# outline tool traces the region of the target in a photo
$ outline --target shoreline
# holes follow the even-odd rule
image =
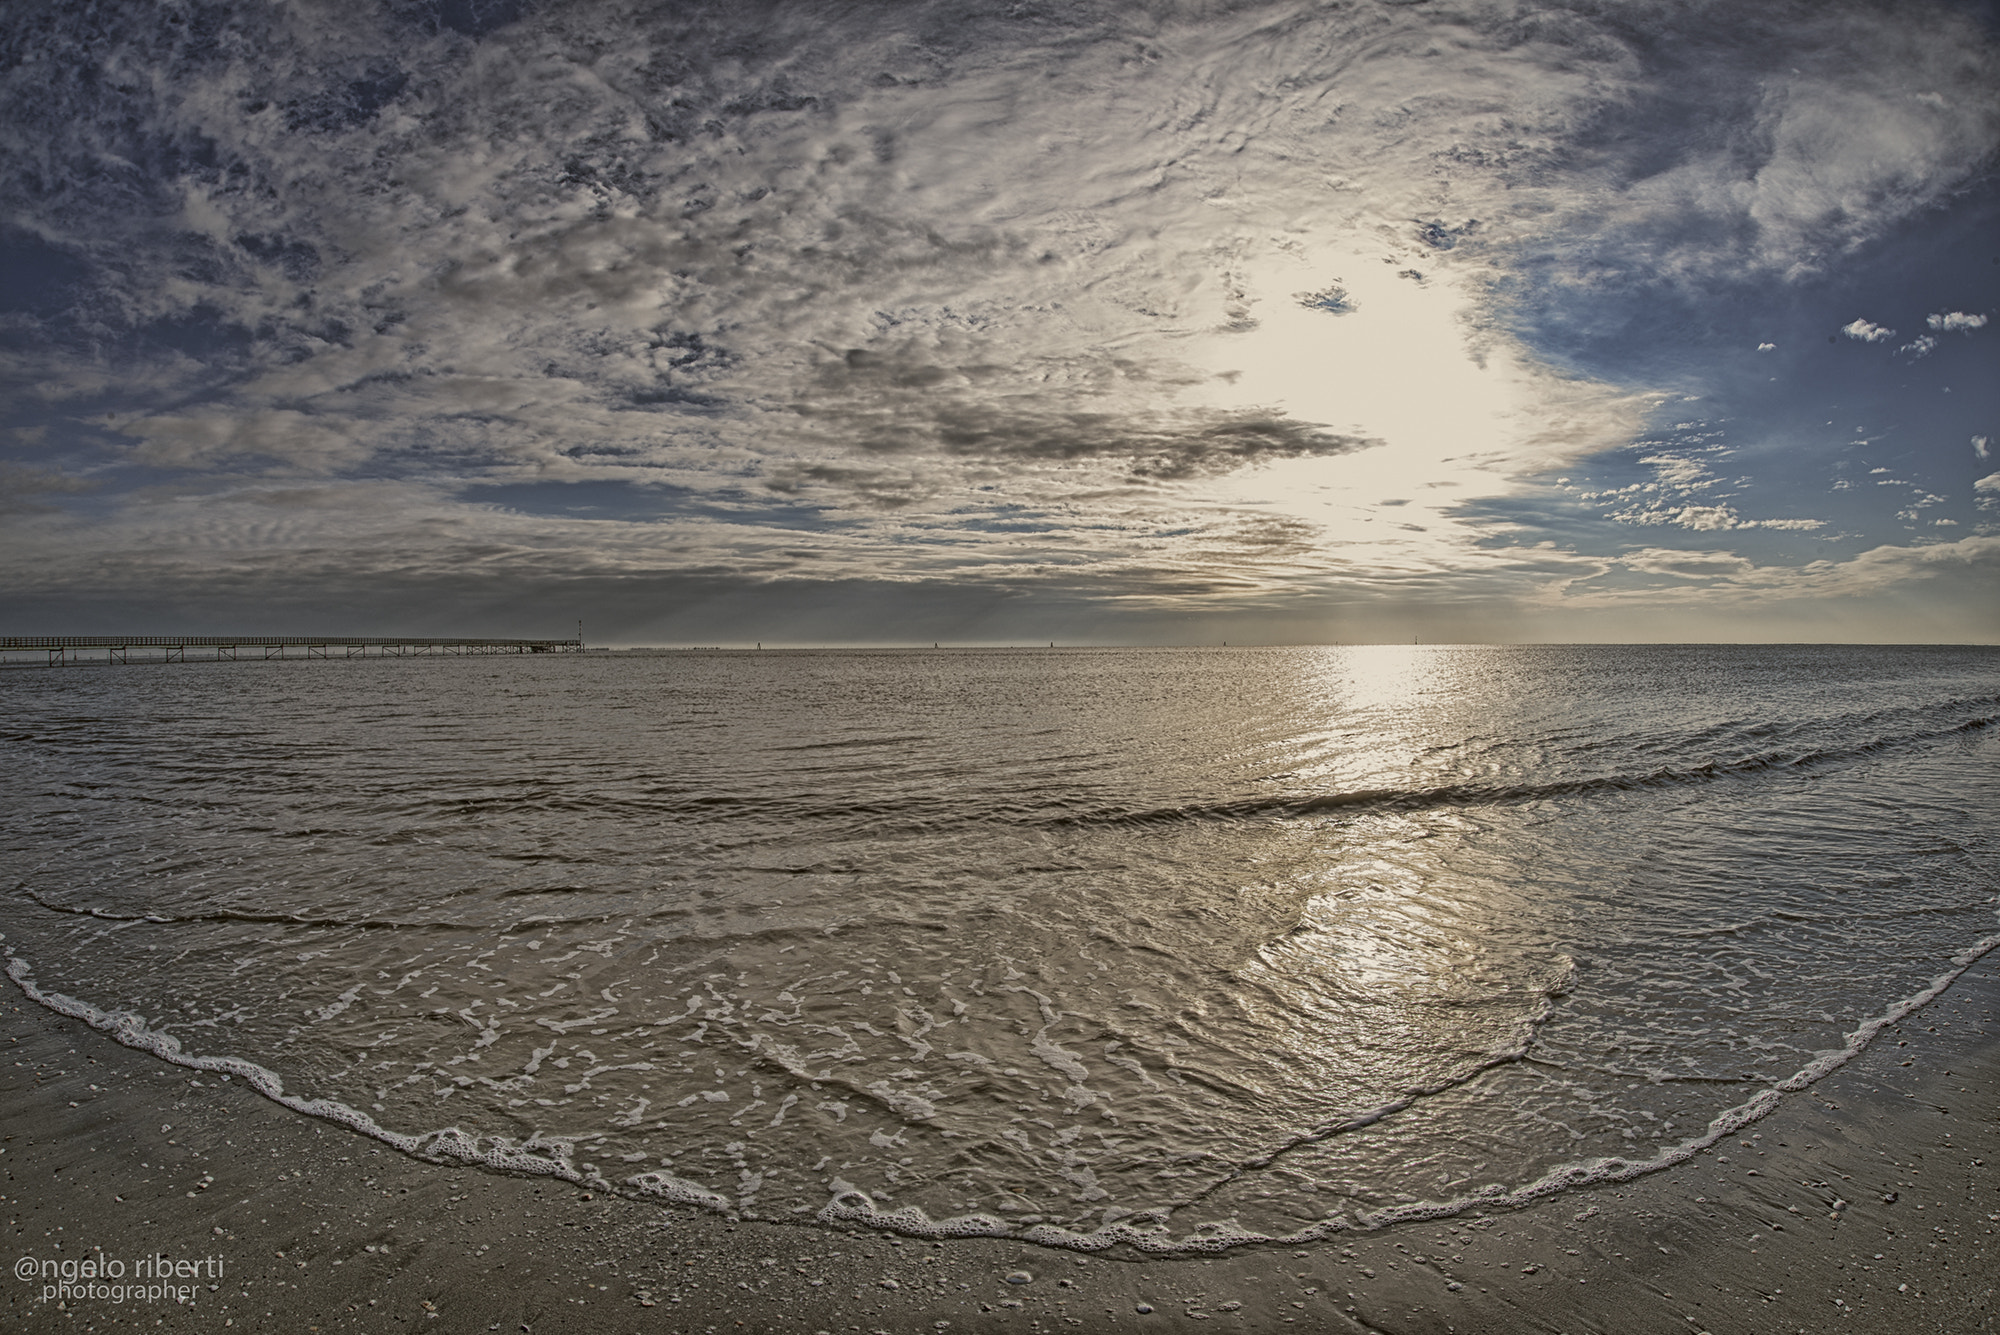
[[[1482,1209],[1294,1246],[1255,1245],[1216,1255],[1075,1254],[1010,1239],[923,1240],[824,1225],[743,1220],[630,1200],[562,1182],[417,1160],[350,1129],[289,1111],[226,1074],[171,1065],[9,991],[0,1007],[12,1060],[0,1069],[0,1162],[13,1264],[99,1257],[127,1265],[161,1251],[197,1266],[192,1301],[40,1300],[42,1282],[9,1277],[5,1311],[20,1328],[217,1330],[798,1331],[804,1335],[918,1331],[1197,1328],[1387,1331],[1713,1331],[2000,1331],[1993,1276],[2000,1271],[2000,951],[1975,963],[1934,1000],[1885,1027],[1861,1054],[1693,1160],[1630,1180],[1569,1189],[1518,1208]]]

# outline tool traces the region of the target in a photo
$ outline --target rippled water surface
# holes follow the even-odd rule
[[[475,1154],[752,1215],[870,1218],[910,1230],[1015,1231],[1070,1244],[1297,1233],[1669,1156],[1994,936],[2000,654],[1988,649],[1434,648],[742,653],[74,668],[0,673],[0,767],[8,793],[0,919],[16,976],[200,1054],[248,1060],[365,1129],[429,1153]]]

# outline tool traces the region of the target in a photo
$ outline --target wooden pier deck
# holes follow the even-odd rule
[[[0,636],[0,664],[59,666],[81,664],[180,663],[184,662],[307,659],[567,653],[584,652],[581,639],[516,639],[414,636],[392,637],[340,636]]]

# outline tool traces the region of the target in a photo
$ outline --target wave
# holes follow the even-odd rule
[[[1712,1118],[1703,1132],[1643,1159],[1597,1158],[1558,1166],[1521,1186],[1490,1185],[1463,1196],[1327,1218],[1288,1234],[1259,1233],[1224,1223],[1201,1224],[1183,1234],[1170,1233],[1164,1218],[1177,1206],[1137,1212],[1131,1218],[1155,1220],[1152,1228],[1120,1220],[1085,1233],[1042,1222],[1023,1226],[982,1212],[934,1220],[915,1205],[883,1212],[866,1192],[836,1177],[830,1200],[813,1218],[827,1225],[861,1226],[925,1239],[1002,1238],[1053,1248],[1094,1253],[1122,1246],[1147,1256],[1214,1253],[1251,1245],[1293,1246],[1484,1210],[1521,1208],[1574,1189],[1626,1181],[1675,1167],[1775,1111],[1787,1095],[1803,1091],[1860,1055],[1880,1032],[1934,1001],[1979,960],[2000,946],[1996,933],[1950,957],[1951,968],[1851,1031],[1842,1046],[1819,1053],[1805,1066]],[[749,1216],[718,1192],[662,1171],[648,1171],[614,1182],[572,1163],[573,1141],[589,1137],[533,1137],[523,1141],[472,1133],[455,1126],[412,1134],[389,1130],[367,1114],[337,1100],[289,1094],[276,1072],[243,1058],[187,1053],[174,1036],[152,1028],[136,1013],[109,1011],[36,984],[30,962],[8,945],[6,973],[28,999],[50,1011],[80,1020],[126,1046],[183,1067],[244,1079],[253,1090],[295,1112],[337,1124],[422,1160],[524,1176],[547,1177],[636,1200],[684,1205],[736,1218]],[[1325,1129],[1239,1167],[1238,1175],[1258,1170],[1300,1143],[1379,1122],[1417,1101],[1413,1096]]]
[[[176,1036],[154,1029],[137,1013],[105,1010],[90,1003],[37,986],[28,960],[8,947],[6,974],[30,1000],[52,1012],[82,1021],[116,1041],[181,1067],[244,1080],[256,1092],[295,1112],[337,1124],[417,1158],[433,1162],[482,1167],[513,1175],[556,1178],[584,1188],[729,1212],[729,1202],[718,1193],[663,1172],[643,1173],[616,1185],[571,1163],[574,1137],[534,1137],[518,1142],[504,1137],[475,1135],[455,1126],[410,1135],[384,1128],[366,1113],[333,1099],[304,1097],[287,1092],[278,1073],[243,1058],[187,1053]]]
[[[13,887],[30,902],[47,912],[123,923],[163,925],[226,923],[292,926],[317,929],[388,930],[420,932],[510,931],[604,922],[606,914],[598,912],[567,916],[537,915],[514,918],[501,922],[396,919],[363,917],[349,918],[236,910],[219,908],[186,913],[122,913],[94,906],[58,904],[22,882]],[[635,916],[649,918],[687,916],[686,910],[669,910]]]
[[[1941,728],[1876,739],[1848,746],[1789,753],[1778,752],[1653,770],[1531,783],[1495,784],[1454,784],[1420,788],[1382,788],[1303,796],[1280,795],[1145,809],[1106,809],[1051,818],[1044,823],[1055,828],[1145,826],[1207,821],[1307,818],[1316,815],[1360,810],[1409,811],[1506,805],[1568,797],[1686,787],[1735,777],[1773,772],[1810,772],[1913,745],[1986,729],[2000,723],[2000,715],[1986,715]]]
[[[1205,1224],[1177,1236],[1164,1227],[1144,1228],[1121,1221],[1084,1233],[1046,1224],[1021,1227],[982,1213],[933,1221],[916,1206],[880,1212],[866,1193],[845,1183],[817,1217],[824,1222],[859,1225],[925,1238],[999,1237],[1077,1251],[1098,1252],[1121,1246],[1152,1255],[1216,1253],[1247,1245],[1298,1246],[1343,1235],[1454,1217],[1476,1210],[1517,1209],[1571,1190],[1631,1180],[1680,1165],[1778,1109],[1785,1096],[1803,1091],[1860,1055],[1883,1029],[1897,1023],[1937,998],[1985,955],[2000,947],[2000,935],[1992,935],[1951,957],[1952,968],[1934,977],[1928,985],[1859,1025],[1841,1047],[1821,1052],[1804,1067],[1712,1118],[1703,1132],[1644,1159],[1598,1158],[1562,1165],[1516,1188],[1497,1183],[1456,1198],[1411,1203],[1348,1217],[1337,1214],[1289,1234],[1260,1233],[1221,1223]],[[1394,1106],[1368,1121],[1393,1114]]]
[[[1572,766],[1616,748],[1628,757],[1608,773],[1365,788],[1329,793],[1279,793],[1151,806],[1117,804],[1117,792],[1028,782],[1008,789],[940,784],[934,767],[889,766],[896,778],[861,794],[821,784],[801,787],[794,771],[764,776],[768,785],[738,773],[727,786],[668,782],[645,770],[622,771],[584,788],[553,782],[545,776],[483,779],[475,792],[442,792],[432,779],[400,781],[376,793],[354,815],[411,825],[489,821],[529,814],[594,822],[649,821],[709,832],[734,826],[840,831],[845,840],[978,826],[1053,829],[1148,827],[1203,821],[1298,819],[1350,813],[1487,807],[1583,796],[1670,789],[1763,774],[1799,774],[1986,730],[2000,723],[2000,696],[1978,695],[1816,719],[1750,725],[1737,721],[1653,733],[1540,739]],[[147,784],[284,777],[305,786],[310,774],[287,767],[203,765],[195,775],[177,775],[148,757]],[[71,784],[73,800],[144,804],[183,802],[172,792],[149,792],[121,783]],[[922,733],[806,743],[791,750],[891,747],[924,741]],[[588,859],[557,849],[488,852],[487,856],[520,864],[582,864]],[[311,837],[336,831],[328,808],[315,813],[312,829],[269,831],[271,837]],[[1810,735],[1830,732],[1854,740],[1814,746]],[[406,842],[415,832],[406,827],[375,842]],[[1725,756],[1677,763],[1670,757],[1717,752]],[[1036,757],[1038,768],[1079,757]],[[1286,775],[1271,773],[1256,782],[1282,782]],[[1459,747],[1430,748],[1448,755]]]

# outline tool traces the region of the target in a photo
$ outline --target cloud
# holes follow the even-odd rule
[[[1321,592],[1514,579],[1483,554],[1495,534],[1471,503],[1531,491],[1540,470],[1633,439],[1636,390],[1544,365],[1516,333],[1536,282],[1553,308],[1654,282],[1691,294],[1755,274],[1779,283],[1836,268],[1860,246],[1959,190],[1994,146],[2000,113],[1991,44],[1948,6],[1909,19],[1852,3],[1764,12],[1745,6],[1062,6],[722,4],[505,6],[511,21],[467,33],[394,7],[262,6],[235,12],[226,42],[154,5],[110,2],[94,19],[59,9],[22,39],[38,60],[0,68],[0,184],[11,209],[3,244],[55,269],[0,317],[0,385],[29,417],[58,424],[59,475],[104,483],[86,510],[55,485],[34,494],[37,543],[74,521],[90,530],[57,573],[34,542],[10,547],[8,579],[142,579],[239,584],[280,559],[335,582],[415,565],[499,582],[562,563],[613,580],[725,569],[753,582],[796,577],[1083,589],[1133,601]],[[1667,453],[1614,519],[1707,532],[1822,524],[1764,519],[1700,455]],[[660,513],[626,520],[533,516],[463,499],[488,484],[627,486]],[[1251,392],[1267,341],[1297,327],[1284,384]],[[1394,528],[1369,500],[1417,496]],[[1892,337],[1857,319],[1851,337]]]
[[[1974,450],[1976,457],[1983,460],[1989,457],[1990,438],[1983,435],[1976,435],[1971,438],[1970,442]]]
[[[1682,456],[1654,455],[1641,458],[1640,462],[1654,466],[1656,470],[1656,483],[1661,488],[1686,492],[1694,490],[1714,480],[1700,460]]]
[[[1871,322],[1863,318],[1858,318],[1841,328],[1841,332],[1851,339],[1872,343],[1882,342],[1895,336],[1895,330]]]
[[[53,508],[42,498],[83,493],[93,490],[98,484],[91,479],[72,476],[55,469],[25,465],[0,459],[0,515],[17,516],[50,512]]]
[[[1668,506],[1640,504],[1610,513],[1607,517],[1621,523],[1646,526],[1674,526],[1700,532],[1761,529],[1782,532],[1812,532],[1826,528],[1827,520],[1817,518],[1745,518],[1733,507],[1727,504]]]
[[[1653,548],[1625,554],[1617,558],[1617,563],[1629,569],[1650,574],[1668,575],[1690,579],[1717,579],[1735,577],[1755,568],[1753,563],[1737,554],[1726,552],[1683,551]]]
[[[1619,557],[1618,563],[1642,572],[1679,576],[1691,582],[1680,587],[1634,589],[1586,581],[1563,581],[1548,585],[1544,596],[1577,607],[1606,608],[1625,604],[1652,603],[1663,608],[1682,603],[1753,608],[1811,599],[1874,599],[1930,581],[1969,581],[1962,586],[1970,592],[2000,574],[2000,536],[1974,535],[1951,542],[1925,542],[1918,546],[1880,545],[1845,559],[1819,559],[1795,565],[1760,565],[1728,552],[1686,552],[1651,549]]]
[[[189,469],[220,463],[239,463],[247,458],[273,460],[316,473],[331,472],[366,459],[372,451],[367,440],[368,424],[343,417],[278,409],[102,419],[102,424],[141,441],[131,457],[151,467]]]
[[[1706,28],[1699,61],[1680,54],[1689,48],[1646,40],[1650,7],[1588,32],[1599,39],[1623,38],[1628,72],[1606,84],[1617,89],[1576,143],[1579,168],[1596,174],[1599,188],[1585,200],[1552,190],[1543,197],[1563,220],[1525,243],[1523,296],[1552,336],[1588,339],[1608,320],[1636,332],[1647,293],[1693,303],[1775,279],[1788,282],[1835,271],[1892,228],[1952,198],[1962,184],[1981,176],[2000,136],[2000,102],[1991,37],[1969,13],[1928,8],[1914,21],[1883,6],[1833,3],[1808,10],[1692,5],[1677,11],[1686,22]],[[1612,294],[1624,294],[1626,315],[1605,310]]]
[[[1931,330],[1943,332],[1968,332],[1985,326],[1988,322],[1988,316],[1984,314],[1970,314],[1962,312],[1950,312],[1948,313],[1934,313],[1927,316],[1927,325]]]
[[[1882,546],[1871,549],[1844,563],[1814,562],[1803,568],[1808,578],[1822,583],[1832,592],[1855,593],[1908,581],[1932,577],[1959,569],[2000,570],[2000,536],[1972,536],[1953,542],[1912,547]]]
[[[1707,531],[1737,527],[1740,521],[1735,511],[1727,506],[1685,507],[1672,515],[1667,521],[1692,530]]]
[[[1897,348],[1898,354],[1908,354],[1913,360],[1918,359],[1930,353],[1937,345],[1937,339],[1928,335],[1921,335],[1909,343]]]
[[[1762,352],[1768,352],[1776,349],[1776,344],[1769,342],[1762,342],[1757,345],[1757,351]]]
[[[1994,473],[1976,480],[1973,484],[1975,491],[2000,493],[2000,473]]]

